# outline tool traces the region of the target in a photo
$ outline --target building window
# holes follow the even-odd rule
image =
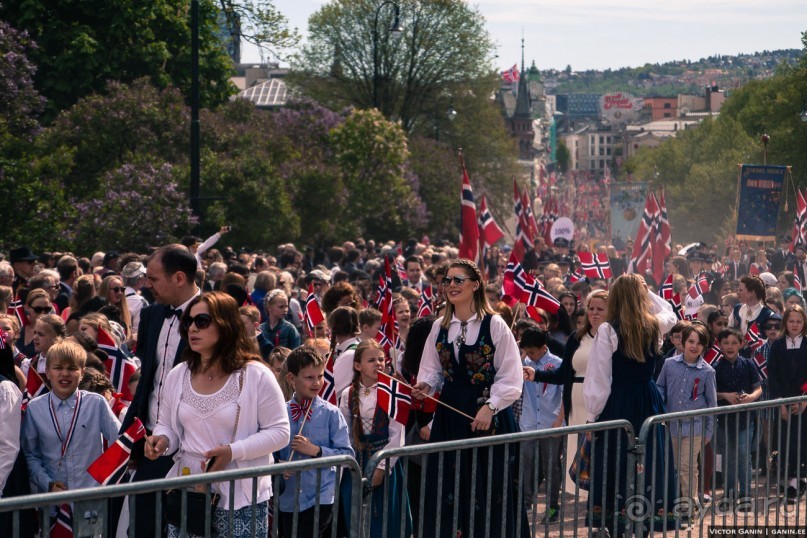
[[[599,138],[599,144],[604,144],[604,138],[605,137],[601,136]]]
[[[668,112],[665,112],[664,115],[665,118],[671,118],[672,116],[672,114]]]
[[[671,104],[669,103],[664,103],[663,108],[665,109],[669,109],[671,108]]]

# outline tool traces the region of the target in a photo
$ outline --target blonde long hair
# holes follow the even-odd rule
[[[607,318],[610,323],[615,324],[624,354],[637,362],[644,363],[646,352],[658,353],[660,334],[660,328],[657,320],[650,312],[651,310],[645,283],[641,276],[634,274],[627,274],[619,277],[612,285],[609,292]]]
[[[126,332],[127,336],[131,335],[132,321],[125,294],[125,285],[123,281],[123,278],[117,275],[111,275],[104,278],[101,283],[98,294],[106,300],[109,301],[109,292],[113,281],[117,280],[124,289],[124,293],[122,294],[120,303],[116,305],[119,309],[121,313],[121,320]]]

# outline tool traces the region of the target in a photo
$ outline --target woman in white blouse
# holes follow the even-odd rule
[[[238,305],[232,297],[222,292],[212,292],[193,299],[182,317],[181,334],[188,344],[183,356],[183,362],[171,370],[166,379],[163,399],[158,410],[158,423],[152,435],[146,439],[145,456],[151,459],[176,451],[175,464],[168,476],[195,474],[226,469],[264,466],[273,463],[272,453],[288,445],[290,428],[282,392],[273,373],[262,363],[254,340],[248,337],[239,316]],[[257,497],[253,499],[251,479],[237,480],[232,491],[227,483],[213,485],[213,491],[220,494],[221,498],[212,515],[215,536],[249,536],[253,506],[256,511],[257,536],[268,536],[268,501],[271,495],[271,476],[258,478]],[[233,528],[228,523],[230,496],[234,496]],[[169,523],[169,536],[177,536],[180,530]],[[202,513],[191,517],[203,517]]]
[[[447,300],[445,315],[435,322],[427,340],[413,392],[414,397],[421,398],[439,391],[441,401],[463,412],[464,416],[444,406],[437,406],[429,442],[470,438],[474,436],[518,432],[511,406],[520,396],[523,386],[522,364],[518,347],[508,326],[488,305],[481,273],[472,261],[461,259],[450,263],[442,286]],[[487,528],[499,531],[506,520],[506,536],[515,536],[516,499],[513,473],[517,447],[510,446],[507,460],[503,445],[489,449],[479,449],[477,455],[477,473],[472,473],[472,456],[470,451],[463,451],[458,469],[454,452],[446,452],[442,476],[439,472],[437,454],[429,457],[427,471],[427,491],[438,492],[438,480],[441,484],[442,497],[427,505],[423,518],[426,523],[424,536],[434,536],[435,530],[431,526],[440,518],[440,534],[446,536],[467,535],[485,536]],[[459,503],[457,529],[452,529],[455,502]],[[493,480],[488,484],[488,457],[493,460]],[[459,478],[460,497],[454,500],[455,482]],[[488,490],[492,495],[490,513],[486,512]],[[475,482],[475,499],[471,497],[471,482]]]

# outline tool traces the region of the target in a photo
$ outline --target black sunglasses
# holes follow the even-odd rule
[[[765,330],[773,330],[773,329],[777,330],[781,329],[781,324],[769,324],[764,326]]]
[[[470,277],[462,276],[458,276],[450,277],[446,276],[442,282],[442,285],[447,287],[451,285],[452,282],[458,286],[463,285],[466,280],[475,280]]]
[[[32,307],[31,308],[35,313],[39,314],[43,314],[48,313],[52,311],[52,307],[51,306],[45,307],[40,307]]]
[[[208,328],[212,323],[212,318],[210,314],[205,313],[201,313],[193,317],[187,317],[183,319],[182,324],[185,330],[189,330],[192,324],[195,324],[198,329],[202,330]]]
[[[120,293],[124,291],[125,288],[123,287],[110,287],[109,289],[114,292],[116,293]]]

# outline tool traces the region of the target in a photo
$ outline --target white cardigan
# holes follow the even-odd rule
[[[244,369],[244,383],[238,401],[240,412],[234,442],[230,444],[233,462],[240,468],[264,466],[274,462],[272,453],[288,445],[290,437],[290,427],[284,397],[275,376],[267,367],[257,362],[249,362]],[[183,427],[178,418],[179,405],[182,393],[183,379],[188,367],[184,362],[171,369],[166,378],[159,418],[153,434],[166,436],[169,442],[167,453],[171,453],[180,448],[183,435]],[[258,497],[256,502],[262,502],[271,498],[271,476],[263,476],[258,479]],[[252,479],[238,480],[248,503],[251,499]],[[229,507],[229,486],[223,483],[220,506],[225,508]],[[238,500],[240,496],[236,496],[234,508],[238,509],[248,505]],[[175,458],[175,464],[168,476],[176,476],[178,463]],[[230,375],[239,376],[240,371]]]

